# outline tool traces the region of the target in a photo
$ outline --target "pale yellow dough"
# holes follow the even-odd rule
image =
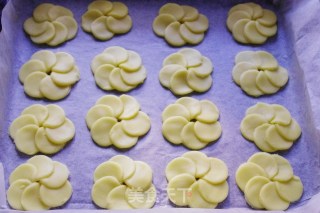
[[[21,199],[20,201],[24,210],[30,211],[31,210],[38,210],[36,211],[43,210],[48,210],[49,208],[49,207],[42,203],[40,197],[40,184],[36,182],[32,183],[27,187],[25,189],[22,193]]]
[[[189,123],[185,125],[181,132],[181,136],[183,143],[183,145],[192,150],[199,150],[204,148],[207,144],[206,142],[202,142],[201,140],[197,138],[195,131],[194,125],[195,123],[193,122],[189,122]]]
[[[188,120],[190,119],[190,114],[187,108],[184,106],[180,104],[169,104],[165,109],[162,114],[162,121],[164,121],[173,116],[179,116],[183,117]]]
[[[217,158],[215,158],[209,157],[210,168],[208,172],[201,178],[212,184],[219,184],[223,182],[227,179],[228,175],[228,168],[226,164],[221,160]]]
[[[208,202],[213,203],[219,203],[223,201],[227,198],[229,191],[229,187],[227,181],[225,181],[219,184],[212,184],[204,180],[199,180],[198,183],[199,183],[199,187],[200,193],[204,199]]]
[[[154,19],[153,24],[153,30],[155,34],[159,36],[164,38],[170,46],[182,46],[186,44],[196,45],[202,42],[204,38],[205,33],[209,27],[209,22],[206,16],[200,14],[198,10],[192,6],[186,5],[181,5],[174,3],[167,3],[160,8],[158,16]]]
[[[130,158],[124,155],[116,155],[109,160],[113,162],[114,162],[120,165],[123,171],[123,179],[127,179],[133,175],[136,169],[134,161]]]
[[[95,169],[94,176],[94,181],[96,181],[104,177],[111,176],[117,179],[118,182],[121,183],[123,182],[123,171],[120,165],[117,163],[110,161],[108,161],[101,164]]]
[[[141,161],[135,161],[135,171],[133,175],[127,179],[125,180],[125,184],[130,187],[134,189],[141,190],[146,190],[151,186],[152,182],[152,171],[151,167],[147,164]]]
[[[68,119],[64,111],[60,106],[53,104],[45,105],[35,104],[24,109],[20,116],[13,121],[9,128],[9,133],[18,150],[23,153],[30,155],[33,155],[39,152],[46,154],[53,154],[59,152],[70,141],[71,141],[75,134],[75,129],[74,125],[71,120]]]
[[[294,175],[290,162],[284,158],[276,154],[270,154],[263,152],[258,152],[251,156],[246,163],[242,164],[237,170],[236,175],[236,181],[238,186],[244,193],[246,201],[252,208],[257,209],[277,210],[280,211],[286,210],[292,202],[298,201],[301,197],[303,193],[303,185],[299,177]]]
[[[31,97],[36,98],[46,98],[52,100],[59,100],[65,98],[70,92],[71,88],[76,82],[80,80],[80,72],[78,68],[75,64],[74,58],[69,54],[64,52],[60,52],[54,53],[48,50],[40,50],[32,55],[30,60],[25,63],[20,69],[19,74],[19,78],[21,82],[24,86],[25,93]]]
[[[181,157],[178,157],[170,161],[166,168],[166,175],[168,183],[167,192],[169,198],[171,202],[178,206],[188,206],[192,208],[214,208],[228,196],[229,188],[227,181],[228,175],[228,169],[224,162],[216,158],[208,158],[205,154],[198,151],[185,152]]]
[[[268,52],[264,51],[242,51],[237,54],[235,58],[235,65],[232,71],[232,75],[234,82],[238,85],[249,95],[256,97],[263,95],[270,95],[278,92],[281,88],[285,86],[288,80],[288,71],[284,68],[280,66],[274,56]]]
[[[157,195],[156,189],[154,185],[151,185],[149,189],[145,191],[132,189],[127,187],[125,195],[128,202],[130,206],[136,209],[148,209],[153,207],[156,201]]]
[[[133,89],[139,85],[143,83],[147,76],[146,70],[142,63],[142,60],[139,54],[133,51],[124,49],[124,48],[117,46],[113,46],[105,49],[104,52],[94,57],[91,63],[91,69],[94,75],[95,80],[97,85],[104,90],[115,90],[123,92],[126,92]]]
[[[22,194],[24,191],[31,183],[29,180],[24,179],[20,179],[11,184],[7,192],[7,198],[9,205],[13,208],[17,210],[24,210],[23,205],[22,207],[21,200]]]
[[[152,170],[150,166],[144,162],[140,161],[134,161],[129,157],[122,155],[116,155],[98,166],[94,173],[94,184],[92,188],[91,195],[93,202],[101,208],[112,209],[141,209],[152,208],[156,200],[157,194],[156,189],[152,183]]]
[[[215,122],[218,120],[219,116],[219,111],[216,105],[210,101],[208,100],[202,100],[200,101],[201,109],[201,113],[198,115],[196,117],[197,120],[206,123],[210,123]]]
[[[37,153],[39,151],[35,144],[35,136],[39,128],[37,125],[28,125],[23,127],[18,130],[15,137],[14,142],[16,146],[17,150],[24,153],[28,155],[33,155]]]
[[[70,173],[67,167],[63,164],[59,162],[55,161],[53,162],[54,168],[53,173],[49,176],[40,180],[40,183],[50,188],[59,188],[66,183],[67,179],[68,181],[69,173]]]
[[[12,139],[14,139],[16,134],[19,129],[25,126],[30,125],[38,125],[38,121],[36,117],[35,116],[30,114],[25,114],[27,115],[22,115],[13,121],[9,129],[9,133]]]
[[[266,184],[270,182],[269,179],[262,176],[256,176],[252,178],[251,178],[246,185],[244,192],[245,198],[248,204],[253,208],[258,209],[262,209],[264,208],[260,201],[260,192],[262,187]]]
[[[59,144],[61,145],[54,144],[51,142],[49,140],[46,135],[44,128],[45,127],[40,127],[37,132],[35,136],[35,144],[39,152],[46,154],[50,154],[59,152],[65,145],[66,144]]]
[[[43,203],[48,206],[52,208],[58,207],[63,205],[65,203],[71,198],[72,192],[72,187],[69,181],[67,181],[59,188],[54,188],[56,189],[49,188],[44,185],[41,185],[40,190],[40,198]]]
[[[172,180],[168,183],[167,190],[168,196],[171,202],[178,206],[187,206],[187,198],[189,189],[196,181],[195,177],[190,175],[191,174],[180,174],[171,179]]]
[[[176,103],[168,105],[163,111],[162,116],[163,125],[162,126],[162,133],[165,138],[170,142],[174,144],[182,144],[188,148],[194,150],[198,150],[203,148],[210,144],[219,139],[222,133],[222,129],[220,124],[218,121],[219,115],[219,111],[215,104],[208,100],[203,100],[199,101],[193,98],[189,97],[184,97],[177,100]],[[200,173],[195,176],[201,175],[201,171]]]
[[[173,177],[174,177],[180,174],[186,173],[187,174],[191,174],[189,175],[195,176],[196,172],[196,166],[193,161],[187,158],[183,157],[179,157],[177,158],[176,158],[169,163],[166,168],[166,177],[169,182]]]
[[[183,48],[177,52],[170,55],[165,58],[163,62],[163,66],[159,74],[159,80],[162,85],[163,86],[169,89],[176,95],[184,95],[188,94],[192,92],[199,92],[199,93],[208,91],[211,87],[213,81],[212,80],[211,74],[213,71],[213,67],[212,63],[208,57],[202,56],[200,52],[195,49],[191,48]]]
[[[106,201],[107,199],[107,204],[106,208],[111,209],[119,210],[132,209],[132,207],[131,207],[126,199],[126,193],[127,187],[124,185],[120,185],[112,190],[108,195]]]
[[[22,179],[32,181],[34,181],[36,178],[37,169],[33,164],[27,163],[20,165],[17,167],[15,169],[10,175],[9,178],[9,183],[12,184],[17,180]]]
[[[128,149],[134,146],[135,146],[138,141],[138,137],[129,135],[124,131],[123,124],[121,123],[116,123],[112,128],[109,133],[111,141],[113,145],[120,149]]]
[[[208,173],[208,172],[210,168],[210,163],[208,157],[204,154],[200,152],[195,151],[191,151],[182,155],[182,157],[188,158],[188,159],[192,160],[196,167],[196,172],[195,177],[198,178],[202,177],[203,176]]]
[[[61,6],[48,3],[42,3],[35,8],[33,12],[33,16],[27,19],[24,23],[23,27],[25,31],[30,37],[33,42],[39,44],[46,44],[50,46],[57,46],[67,41],[73,39],[76,35],[78,30],[78,26],[73,16],[73,14],[70,10],[66,8]]]
[[[120,186],[120,184],[117,180],[117,179],[112,176],[105,176],[96,181],[92,188],[91,195],[93,202],[97,205],[102,208],[107,208],[107,197],[110,192],[111,191],[115,188],[119,186]]]
[[[179,144],[183,143],[183,141],[181,135],[182,134],[177,134],[177,132],[182,132],[183,129],[185,125],[187,125],[189,121],[183,117],[179,116],[172,116],[164,121],[162,127],[162,133],[165,138],[169,141],[174,144]]]
[[[200,192],[199,183],[200,182],[196,182],[192,184],[189,191],[190,195],[188,196],[187,197],[187,202],[189,207],[192,208],[205,208],[212,209],[216,208],[218,204],[213,202],[209,202],[205,200],[202,196]]]
[[[131,30],[132,26],[132,22],[131,18],[128,13],[128,9],[126,5],[120,2],[103,1],[99,0],[95,0],[88,5],[88,9],[82,16],[82,22],[81,27],[82,25],[83,30],[89,33],[92,33],[95,38],[103,41],[110,40],[114,35],[119,34],[123,34],[127,33]]]
[[[231,31],[234,38],[237,42],[245,44],[261,44],[265,43],[268,37],[274,36],[277,32],[277,18],[274,12],[264,9],[259,5],[255,3],[249,2],[235,5],[230,9],[228,13],[228,17],[226,23],[228,30]]]
[[[270,95],[278,92],[281,88],[285,86],[288,81],[288,72],[285,68],[280,66],[274,56],[268,52],[264,51],[242,51],[237,54],[235,58],[235,65],[232,71],[232,77],[235,83],[239,85],[247,94],[256,97],[263,95]]]
[[[246,115],[243,119],[241,123],[240,128],[242,135],[247,139],[254,142],[259,149],[266,152],[274,152],[280,150],[287,150],[291,148],[296,140],[300,137],[301,133],[301,129],[299,125],[295,119],[291,117],[290,112],[284,107],[280,105],[276,104],[268,104],[259,102],[255,105],[250,107],[246,112]]]
[[[138,142],[138,138],[146,134],[152,126],[148,115],[141,111],[140,110],[140,104],[134,97],[127,95],[116,96],[114,95],[107,95],[100,98],[92,108],[90,108],[86,116],[86,122],[91,134],[93,141],[97,144],[103,147],[107,147],[113,145],[121,149],[127,149],[132,147]],[[117,58],[121,60],[121,56]]]
[[[50,158],[43,155],[38,155],[31,158],[26,162],[17,167],[10,175],[10,185],[7,194],[7,199],[10,206],[17,210],[26,210],[31,211],[42,210],[46,210],[64,205],[70,198],[72,194],[72,187],[68,179],[69,175],[69,171],[66,165],[56,161],[52,161]]]

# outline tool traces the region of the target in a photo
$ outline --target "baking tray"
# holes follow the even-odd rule
[[[25,19],[30,17],[35,6],[44,1],[38,0],[10,0],[5,8],[2,16],[3,30],[0,35],[0,128],[1,132],[0,151],[0,161],[4,169],[0,179],[0,211],[10,211],[5,199],[5,191],[8,187],[8,177],[15,167],[26,161],[29,157],[18,152],[9,137],[7,131],[10,124],[26,106],[37,103],[44,104],[55,103],[63,107],[67,115],[76,125],[76,135],[72,142],[60,152],[51,156],[55,160],[65,163],[70,169],[70,180],[73,186],[73,195],[67,204],[62,207],[63,211],[86,211],[99,209],[91,202],[90,194],[93,181],[93,172],[97,165],[117,154],[125,154],[136,160],[146,161],[152,168],[154,175],[153,181],[157,189],[158,198],[154,208],[146,211],[161,211],[172,212],[181,211],[181,208],[173,208],[166,196],[165,167],[169,161],[187,151],[184,147],[171,145],[161,135],[161,112],[167,105],[176,101],[177,97],[160,85],[158,75],[163,59],[168,55],[181,49],[169,46],[152,32],[152,23],[162,5],[170,1],[162,0],[142,0],[138,1],[122,0],[128,6],[133,22],[133,29],[128,33],[104,42],[94,40],[92,36],[79,29],[76,38],[56,48],[33,44],[25,34],[22,26]],[[290,161],[296,175],[300,176],[305,187],[304,194],[300,201],[291,205],[289,211],[311,210],[308,212],[317,212],[320,208],[316,206],[320,199],[319,133],[320,129],[320,92],[319,88],[320,78],[317,73],[320,69],[319,54],[320,43],[318,38],[319,28],[319,2],[315,0],[301,1],[258,1],[259,4],[276,12],[278,16],[278,34],[262,45],[256,46],[238,44],[232,38],[225,25],[228,10],[239,1],[180,0],[172,2],[194,6],[209,18],[210,26],[203,42],[193,47],[212,60],[214,65],[213,86],[207,93],[190,95],[198,99],[208,99],[214,102],[220,110],[220,120],[223,131],[222,137],[215,143],[201,150],[209,156],[217,157],[225,161],[229,168],[229,196],[215,211],[240,212],[249,210],[243,195],[235,184],[235,173],[238,166],[259,150],[240,135],[239,126],[246,109],[259,101],[281,104],[288,108],[292,115],[301,124],[303,135],[289,151],[279,153]],[[139,140],[138,144],[130,150],[120,151],[113,148],[101,148],[94,144],[85,123],[86,113],[99,97],[108,94],[121,94],[116,92],[106,92],[96,86],[90,68],[90,63],[94,56],[100,53],[107,47],[117,45],[140,53],[148,73],[147,78],[143,85],[127,93],[133,96],[140,102],[142,110],[150,116],[152,125],[148,134]],[[73,87],[69,96],[61,101],[34,100],[26,96],[18,79],[19,68],[29,59],[32,54],[41,49],[49,49],[53,51],[66,51],[73,55],[81,73],[81,80]],[[289,72],[289,83],[277,94],[256,98],[246,96],[232,80],[231,71],[234,64],[234,58],[237,53],[246,50],[265,50],[271,52]],[[81,16],[86,10],[89,0],[69,1],[57,0],[48,2],[65,6],[72,10],[80,27]],[[183,211],[193,211],[205,212],[213,210],[184,209]]]

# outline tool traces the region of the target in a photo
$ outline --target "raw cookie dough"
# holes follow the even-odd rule
[[[212,84],[212,79],[211,74],[214,68],[210,59],[204,56],[198,51],[192,48],[183,48],[177,52],[170,55],[165,58],[163,62],[163,66],[159,74],[159,78],[161,85],[169,89],[176,95],[185,95],[193,92],[197,92],[201,93],[209,90]]]
[[[31,158],[26,162],[17,167],[10,175],[9,180],[10,185],[7,192],[7,199],[10,206],[17,210],[35,211],[36,210],[46,210],[64,205],[70,198],[72,194],[72,186],[68,180],[69,176],[69,171],[67,166],[57,161],[54,161],[43,155],[38,155]]]
[[[277,32],[277,18],[276,14],[272,11],[267,9],[263,9],[260,5],[251,2],[249,3],[244,3],[236,5],[229,10],[228,15],[227,22],[226,22],[228,30],[232,33],[233,37],[237,42],[245,44],[261,44],[265,43],[268,37],[274,36]]]
[[[149,165],[141,161],[134,161],[129,157],[122,155],[116,155],[107,161],[99,165],[94,172],[94,184],[92,188],[91,195],[93,201],[98,207],[109,209],[144,209],[151,208],[154,206],[156,199],[156,190],[152,182],[152,170]]]
[[[175,46],[182,46],[186,44],[196,45],[200,43],[204,38],[205,33],[209,27],[209,22],[206,16],[198,12],[196,8],[186,5],[181,5],[174,3],[167,3],[160,8],[158,15],[153,22],[153,30],[155,34],[159,36],[164,38],[170,45]]]
[[[71,120],[67,118],[63,109],[57,105],[53,104],[45,105],[35,104],[24,109],[20,116],[14,120],[11,124],[9,128],[9,133],[17,149],[21,152],[28,155],[33,155],[39,152],[46,154],[53,154],[59,152],[68,142],[72,140],[75,134],[75,129],[74,125]]]
[[[113,145],[120,149],[126,149],[130,148],[136,144],[139,138],[147,133],[151,127],[151,123],[148,115],[141,111],[139,102],[134,97],[127,95],[121,95],[120,97],[113,95],[107,95],[100,98],[92,108],[88,112],[86,118],[86,122],[91,134],[93,141],[100,146],[105,147]]]
[[[65,52],[60,52],[54,53],[48,50],[40,50],[32,55],[30,60],[25,63],[20,69],[19,74],[19,78],[20,82],[24,85],[24,90],[27,95],[34,98],[46,98],[50,100],[59,100],[65,98],[70,92],[72,87],[80,78],[80,73],[78,67],[76,66],[74,58],[69,54]]]
[[[218,120],[219,118],[219,111],[215,104],[208,100],[202,100],[200,101],[190,97],[184,97],[177,100],[176,103],[167,106],[162,113],[162,132],[167,141],[176,145],[182,144],[183,145],[190,149],[195,150],[203,149],[203,148],[219,139],[220,135],[221,137],[222,130],[221,126]]]
[[[238,85],[239,85],[244,92],[251,96],[257,97],[263,95],[269,95],[278,92],[281,88],[285,86],[288,81],[288,71],[284,67],[280,66],[274,56],[268,52],[264,51],[242,51],[237,54],[235,58],[235,65],[232,72],[233,81]]]
[[[87,11],[83,14],[82,19],[82,29],[86,32],[91,33],[96,39],[103,40],[108,40],[112,38],[116,34],[124,34],[130,31],[132,27],[132,20],[128,13],[128,9],[126,5],[120,2],[113,2],[102,0],[97,0],[90,3]]]
[[[191,151],[185,153],[181,156],[170,161],[167,166],[165,172],[168,183],[167,192],[169,198],[171,202],[178,206],[188,206],[192,208],[215,208],[218,204],[226,199],[228,195],[229,189],[227,181],[228,175],[228,169],[225,163],[218,158],[208,157],[203,153],[198,151]]]
[[[273,152],[281,150],[286,150],[290,148],[296,140],[300,137],[301,133],[301,129],[299,125],[295,119],[291,117],[290,112],[284,107],[280,105],[276,104],[269,104],[258,102],[257,104],[247,109],[246,115],[242,121],[240,127],[241,132],[244,137],[250,141],[253,141],[260,150],[267,152]]]
[[[295,202],[299,200],[303,193],[303,185],[299,177],[294,175],[293,170],[288,160],[276,154],[271,154],[263,152],[258,152],[251,156],[246,163],[240,165],[236,173],[236,182],[238,186],[244,193],[247,202],[253,209],[282,210],[286,210],[289,206],[291,202]]]
[[[117,46],[107,47],[101,54],[99,54],[93,58],[91,65],[91,69],[94,75],[96,83],[101,89],[109,91],[110,90],[116,90],[122,92],[126,92],[133,89],[139,85],[143,83],[147,76],[146,70],[142,63],[142,60],[139,54],[133,51],[124,49],[124,48]]]
[[[33,16],[29,18],[25,21],[23,26],[25,31],[30,37],[33,42],[37,44],[46,44],[50,46],[56,46],[74,38],[76,35],[78,30],[78,26],[76,21],[73,16],[73,13],[67,8],[49,3],[42,3],[35,8],[33,12]]]

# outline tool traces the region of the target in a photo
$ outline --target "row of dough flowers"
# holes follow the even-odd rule
[[[149,116],[141,110],[140,104],[134,97],[127,95],[121,95],[120,97],[113,95],[106,95],[97,100],[94,106],[90,108],[85,119],[93,140],[98,145],[102,147],[108,147],[113,145],[121,149],[127,149],[133,147],[137,143],[139,138],[147,133],[151,127],[151,122]],[[68,142],[72,140],[75,134],[75,128],[73,122],[67,118],[63,109],[57,105],[53,104],[46,105],[34,104],[23,110],[20,116],[11,123],[9,130],[10,135],[17,149],[21,152],[29,155],[33,155],[39,152],[47,154],[52,154],[61,150]],[[208,100],[199,100],[189,97],[184,97],[179,99],[174,103],[167,106],[162,113],[162,132],[165,139],[175,145],[183,145],[188,148],[194,150],[199,150],[218,140],[222,133],[222,128],[218,120],[220,115],[219,110],[215,104]],[[254,142],[259,149],[268,152],[272,152],[289,149],[301,135],[301,128],[297,122],[286,108],[277,104],[258,103],[248,109],[244,118],[241,123],[240,128],[242,135],[247,139]]]
[[[32,55],[30,60],[25,63],[20,69],[19,74],[20,81],[24,86],[25,93],[34,98],[46,98],[52,100],[59,100],[65,97],[70,93],[72,85],[80,80],[80,71],[76,65],[75,60],[71,55],[65,52],[59,52],[55,53],[48,50],[40,50]],[[167,56],[163,61],[163,66],[159,73],[159,79],[162,86],[169,89],[176,95],[185,95],[195,92],[206,92],[211,88],[213,81],[212,79],[213,65],[211,61],[208,57],[202,55],[198,50],[191,48],[184,48]],[[118,46],[107,47],[102,53],[95,56],[91,63],[91,69],[96,83],[102,90],[116,90],[122,92],[126,92],[133,89],[144,82],[147,76],[147,72],[142,62],[140,55],[134,51],[125,49]],[[280,90],[288,81],[288,72],[284,67],[280,66],[273,55],[265,51],[244,51],[237,54],[235,58],[235,65],[232,71],[233,80],[237,84],[249,95],[257,97],[266,94],[273,94]]]
[[[215,208],[228,197],[229,189],[228,178],[229,174],[227,165],[220,159],[208,156],[198,151],[185,152],[181,157],[173,158],[166,166],[165,173],[168,184],[166,189],[169,200],[177,206],[188,206],[192,208]],[[116,155],[96,167],[93,177],[94,183],[91,190],[92,201],[101,208],[108,209],[145,209],[153,207],[157,199],[157,190],[153,182],[153,172],[151,167],[143,161],[135,161],[125,155]],[[289,161],[278,155],[259,152],[250,157],[247,162],[240,165],[235,175],[236,183],[243,193],[248,204],[254,209],[283,210],[288,208],[291,202],[296,202],[301,198],[303,191],[303,184],[299,177],[294,175],[293,169]],[[43,155],[33,157],[13,170],[9,178],[10,185],[7,191],[7,200],[11,207],[18,210],[45,210],[62,206],[72,197],[72,186],[69,180],[70,173],[68,167]]]
[[[160,37],[163,37],[171,46],[182,46],[186,44],[190,44],[194,45],[198,44],[204,39],[205,33],[209,27],[209,21],[207,17],[199,12],[196,8],[188,5],[181,5],[174,3],[167,3],[160,8],[158,16],[154,19],[153,26],[154,33]],[[55,46],[59,45],[75,37],[78,30],[78,25],[73,16],[72,11],[62,6],[49,3],[42,3],[35,8],[31,17],[24,22],[24,29],[34,43]],[[259,5],[255,3],[246,3],[236,5],[229,10],[227,21],[227,26],[236,41],[246,44],[250,43],[255,44],[261,44],[266,42],[267,38],[276,34],[277,30],[277,16],[271,11],[263,8]],[[127,6],[120,2],[113,2],[102,0],[97,0],[89,4],[88,9],[82,17],[82,29],[88,33],[92,33],[95,38],[101,40],[109,40],[116,34],[124,34],[130,31],[132,27],[132,20]]]

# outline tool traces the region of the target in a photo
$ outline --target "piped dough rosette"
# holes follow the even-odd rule
[[[143,161],[134,161],[129,157],[122,155],[116,155],[98,166],[94,172],[94,184],[91,193],[92,201],[98,206],[105,209],[142,209],[153,208],[157,195],[155,186],[152,183],[152,178],[153,176],[151,167]]]
[[[259,5],[255,3],[249,2],[251,3],[247,3],[239,4],[231,8],[228,13],[227,23],[227,27],[232,33],[234,39],[240,43],[247,44],[261,44],[265,43],[268,37],[274,36],[277,32],[277,17],[273,11],[263,8]]]
[[[126,92],[133,89],[139,85],[143,83],[147,76],[146,70],[142,63],[142,60],[139,54],[134,51],[128,50],[118,46],[113,46],[107,48],[100,54],[94,57],[91,64],[91,69],[94,75],[96,83],[101,89],[106,90],[115,90],[123,92]]]
[[[46,50],[40,50],[32,55],[31,59],[24,64],[20,69],[19,74],[19,78],[20,82],[24,85],[24,89],[25,93],[31,97],[36,98],[46,98],[52,100],[59,100],[65,98],[70,92],[72,87],[80,78],[80,73],[78,68],[75,64],[74,58],[69,54],[65,52],[60,52],[54,53],[50,51]]]
[[[7,192],[7,199],[9,204],[12,208],[17,210],[36,211],[59,207],[65,204],[70,198],[72,194],[72,186],[68,180],[69,176],[69,171],[67,166],[57,161],[54,161],[43,155],[39,155],[31,158],[25,163],[18,166],[11,174],[9,178],[9,183],[10,185]]]
[[[292,167],[287,159],[276,154],[271,154],[260,152],[251,156],[246,163],[241,164],[237,170],[236,175],[236,182],[241,191],[244,192],[245,198],[248,204],[255,209],[264,209],[277,211],[278,210],[286,210],[289,206],[291,202],[295,202],[299,200],[303,193],[303,185],[299,177],[294,175]]]
[[[92,33],[95,38],[101,40],[108,40],[112,38],[116,34],[124,34],[130,31],[132,27],[132,22],[131,18],[128,13],[128,9],[126,5],[120,2],[112,2],[104,0],[96,0],[89,4],[88,9],[82,17],[82,27],[85,32]]]
[[[91,134],[93,141],[100,146],[105,147],[113,145],[120,149],[127,149],[133,147],[137,143],[139,138],[147,133],[151,127],[151,123],[148,115],[140,110],[140,104],[134,97],[127,95],[121,95],[120,97],[113,95],[107,95],[100,98],[92,108],[88,112],[86,118],[86,122]]]
[[[275,104],[268,104],[260,102],[255,105],[247,109],[246,115],[242,121],[240,127],[241,132],[244,137],[250,141],[253,141],[257,147],[263,151],[268,152],[273,152],[281,150],[288,150],[301,135],[301,129],[299,125],[295,119],[291,117],[290,112],[286,108],[281,105]]]
[[[274,56],[268,52],[264,51],[242,51],[236,55],[235,60],[235,65],[232,71],[232,74],[234,82],[241,87],[242,90],[251,96],[258,97],[262,95],[266,95],[273,94],[277,92],[283,87],[285,86],[288,81],[288,71],[284,67],[280,66]]]
[[[159,14],[155,19],[153,23],[153,30],[155,34],[159,36],[164,38],[170,45],[175,46],[182,46],[186,44],[190,44],[195,45],[200,43],[204,38],[205,33],[209,27],[209,22],[206,16],[202,14],[200,14],[196,8],[186,5],[181,5],[174,3],[167,3],[160,8]]]
[[[163,62],[163,67],[160,71],[159,76],[160,83],[165,87],[169,89],[176,95],[185,95],[195,91],[196,92],[205,92],[210,89],[213,81],[212,80],[211,74],[214,68],[210,59],[204,56],[198,51],[196,49],[188,48],[183,48],[177,52],[170,55],[165,58]]]
[[[46,44],[50,46],[56,46],[74,38],[76,35],[78,30],[78,26],[73,16],[73,13],[67,8],[49,3],[42,3],[33,10],[33,16],[29,18],[25,21],[23,26],[25,31],[30,37],[33,42],[37,44]]]
[[[193,98],[189,97],[184,97],[177,100],[176,103],[167,106],[162,113],[162,132],[164,137],[171,143],[177,145],[181,144],[192,150],[197,150],[201,149],[214,142],[221,136],[222,130],[220,123],[218,121],[219,115],[219,111],[215,104],[208,100],[203,100],[199,101]]]
[[[166,168],[166,177],[168,182],[167,191],[168,196],[171,202],[178,206],[188,206],[192,208],[215,208],[219,203],[224,201],[228,197],[229,188],[227,180],[228,176],[228,169],[225,163],[218,158],[208,157],[203,153],[196,151],[185,152],[181,157],[178,157],[169,162]]]
[[[72,140],[75,134],[75,128],[73,122],[67,118],[63,109],[57,105],[53,104],[46,105],[34,104],[24,109],[19,117],[14,120],[11,124],[9,128],[9,133],[17,149],[21,152],[28,155],[33,155],[39,152],[46,154],[53,154],[59,152],[68,142]]]

